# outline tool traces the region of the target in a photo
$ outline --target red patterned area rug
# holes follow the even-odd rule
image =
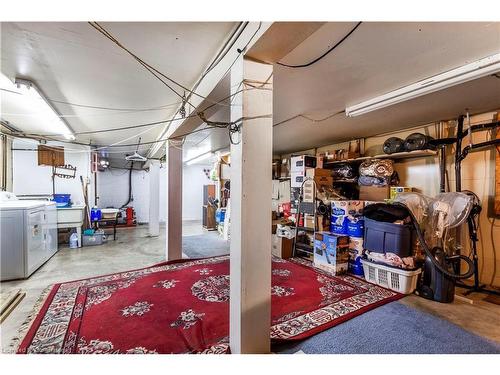
[[[54,285],[18,349],[17,353],[76,353],[80,354],[103,353],[229,353],[229,255],[212,258],[165,263],[142,269]],[[298,260],[289,261],[273,257],[272,268],[272,317],[271,338],[276,342],[306,338],[381,305],[403,297],[403,295],[350,276],[332,277],[309,266],[306,262]]]

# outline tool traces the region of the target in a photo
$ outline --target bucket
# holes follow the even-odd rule
[[[68,207],[70,206],[70,202],[71,194],[54,194],[53,196],[53,200],[56,204],[56,207]]]

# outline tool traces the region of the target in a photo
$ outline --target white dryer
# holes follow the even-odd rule
[[[6,192],[0,192],[0,263],[1,267],[0,276],[2,281],[29,277],[35,271],[57,252],[57,211],[53,202],[32,200],[18,200],[14,194]]]

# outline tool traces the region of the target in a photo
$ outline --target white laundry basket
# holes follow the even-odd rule
[[[421,269],[413,270],[405,270],[378,264],[363,259],[361,260],[363,267],[365,279],[369,282],[385,287],[403,294],[411,294],[416,289],[418,276],[422,271]]]

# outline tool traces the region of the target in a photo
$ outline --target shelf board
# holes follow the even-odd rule
[[[365,160],[372,159],[394,159],[392,160],[414,158],[436,156],[438,153],[438,151],[432,150],[414,150],[416,151],[393,153],[395,154],[383,154],[371,156],[365,156],[353,159],[340,160],[336,161],[324,162],[324,166],[332,165],[337,164],[355,162],[361,162]]]
[[[302,231],[314,232],[315,230],[311,228],[305,227],[303,227],[299,226],[298,229],[299,231],[303,230]]]
[[[296,249],[304,252],[313,254],[313,247],[304,243],[296,243]]]

